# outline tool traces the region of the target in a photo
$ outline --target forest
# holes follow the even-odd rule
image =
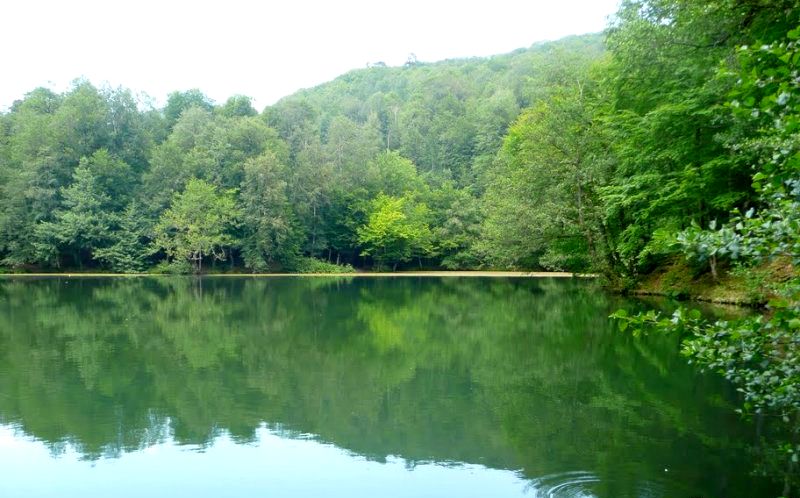
[[[417,268],[472,269],[542,269],[600,273],[620,281],[633,280],[684,252],[702,268],[749,256],[745,235],[774,229],[756,223],[766,216],[785,216],[800,163],[797,147],[800,99],[797,76],[800,11],[793,0],[725,0],[711,3],[682,0],[625,0],[603,34],[575,36],[492,57],[423,63],[411,58],[401,67],[372,64],[314,88],[300,91],[258,112],[248,97],[237,95],[217,104],[196,89],[171,93],[162,109],[144,104],[129,89],[100,87],[79,79],[64,94],[37,87],[0,115],[0,263],[6,271],[94,270],[120,272],[282,271],[303,272]],[[797,218],[788,217],[785,225],[796,230]]]
[[[618,312],[614,314],[621,330],[678,329],[683,353],[699,366],[719,372],[737,387],[743,415],[776,420],[786,437],[764,453],[778,463],[766,473],[787,475],[784,496],[800,486],[800,143],[800,6],[796,0],[623,0],[603,33],[574,36],[497,56],[426,63],[412,57],[400,68],[377,63],[286,97],[260,111],[242,94],[215,103],[198,88],[172,92],[163,107],[153,106],[127,88],[100,87],[79,79],[63,94],[39,87],[0,113],[0,273],[84,271],[126,273],[347,273],[357,271],[428,269],[560,270],[601,275],[609,286],[630,291],[649,278],[704,278],[716,286],[730,275],[738,276],[749,303],[761,308],[740,320],[705,319],[697,310]]]

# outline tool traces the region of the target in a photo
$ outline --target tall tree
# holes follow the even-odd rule
[[[510,268],[537,266],[551,269],[582,271],[600,268],[608,252],[602,220],[602,208],[597,189],[604,185],[607,178],[605,154],[599,134],[595,107],[598,103],[587,78],[563,87],[546,101],[541,101],[524,112],[510,129],[501,150],[484,199],[485,218],[483,236],[478,248],[491,265]]]
[[[287,193],[286,168],[271,151],[247,161],[244,166],[245,176],[242,186],[241,197],[242,224],[243,228],[242,243],[242,252],[246,266],[254,271],[263,271],[277,267],[291,269],[300,249],[301,235],[289,203]]]
[[[54,220],[40,223],[36,227],[36,244],[40,261],[60,266],[60,253],[63,251],[70,255],[75,266],[82,267],[85,255],[91,255],[97,249],[107,244],[115,216],[109,210],[110,197],[100,189],[96,178],[91,171],[89,159],[84,158],[74,172],[72,184],[62,190],[63,208],[56,211]]]

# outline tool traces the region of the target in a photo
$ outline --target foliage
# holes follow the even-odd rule
[[[36,226],[37,248],[40,260],[51,262],[58,254],[57,246],[62,245],[74,252],[74,264],[79,267],[82,261],[77,252],[83,250],[95,251],[104,245],[110,236],[111,225],[114,221],[113,215],[109,215],[106,210],[110,201],[109,195],[100,190],[95,177],[89,167],[89,162],[85,157],[73,173],[73,182],[70,186],[61,189],[63,210],[56,211],[52,222],[42,222]],[[59,266],[56,259],[54,265]]]
[[[170,130],[180,118],[184,112],[192,108],[204,109],[209,111],[213,109],[213,102],[198,89],[192,89],[182,92],[173,92],[168,96],[167,103],[164,109],[164,116],[166,120],[166,125]]]
[[[298,228],[288,201],[285,168],[273,152],[267,153],[249,160],[244,165],[245,175],[240,196],[242,217],[242,252],[246,266],[254,271],[263,271],[276,265],[286,268],[292,266],[301,242]]]
[[[427,205],[416,201],[412,196],[395,197],[380,193],[371,203],[367,223],[359,228],[357,232],[363,255],[373,256],[379,264],[391,264],[395,270],[399,263],[408,261],[413,257],[423,258],[432,252],[432,234],[427,220],[429,213]]]
[[[142,218],[140,214],[142,209],[138,203],[132,202],[118,218],[118,227],[110,235],[110,245],[95,250],[94,257],[98,260],[106,263],[114,272],[129,273],[138,273],[143,272],[147,269],[149,256],[151,255],[150,242],[152,235],[152,228],[146,219]]]
[[[766,197],[786,194],[791,175],[775,176],[768,166],[774,153],[793,155],[797,145],[790,136],[761,133],[778,122],[788,130],[797,104],[791,79],[794,40],[779,42],[800,19],[797,7],[789,0],[769,2],[717,2],[707,5],[687,0],[625,0],[604,35],[571,37],[496,56],[389,67],[378,63],[282,99],[259,114],[247,96],[235,95],[218,105],[197,89],[171,93],[162,109],[150,108],[125,89],[99,89],[80,79],[64,94],[37,88],[0,115],[0,263],[7,267],[96,267],[135,272],[170,255],[151,251],[154,232],[175,198],[195,178],[231,195],[242,217],[227,233],[226,256],[233,268],[289,270],[299,258],[312,257],[360,266],[404,264],[415,258],[429,267],[550,269],[597,272],[616,282],[632,282],[675,257],[677,232],[700,265],[714,267],[747,249],[733,239],[734,245],[710,244],[704,226],[752,228],[745,213],[765,208]],[[406,199],[401,213],[408,219],[425,218],[419,237],[366,234],[380,195]],[[750,165],[764,165],[754,183]],[[775,192],[760,192],[770,184]]]
[[[604,256],[602,215],[597,189],[605,180],[604,159],[598,153],[599,134],[585,73],[583,79],[553,91],[547,101],[539,102],[525,111],[511,127],[505,139],[484,198],[485,220],[483,227],[484,239],[478,244],[490,265],[511,268],[537,266],[558,270],[584,271],[602,266]]]
[[[748,146],[771,151],[768,162],[761,165],[753,176],[753,186],[759,192],[761,208],[735,214],[730,222],[718,228],[713,221],[708,232],[695,227],[680,234],[679,239],[688,256],[711,261],[713,273],[716,257],[725,257],[751,265],[768,259],[781,258],[796,267],[800,261],[800,153],[794,146],[800,137],[800,88],[797,79],[800,57],[800,27],[788,32],[787,39],[756,47],[741,47],[740,54],[742,76],[735,93],[743,98],[743,104],[735,100],[734,110],[744,104],[751,112],[737,114],[740,119],[760,121],[761,113],[770,114],[770,120],[761,123],[760,133]],[[718,371],[737,386],[744,399],[743,412],[779,416],[787,426],[787,440],[780,451],[789,460],[784,494],[788,496],[791,485],[800,483],[797,463],[800,458],[800,443],[796,440],[800,432],[800,277],[794,268],[788,281],[774,290],[776,297],[770,301],[765,314],[734,321],[706,321],[697,311],[687,312],[679,308],[669,320],[654,312],[630,317],[623,310],[615,313],[623,330],[631,324],[637,328],[678,329],[686,335],[682,347],[683,353],[702,366]]]
[[[395,69],[380,65],[349,73],[327,84],[288,97],[258,114],[248,97],[237,95],[218,105],[197,89],[172,92],[161,110],[136,101],[130,91],[99,89],[80,79],[63,95],[37,88],[0,116],[0,256],[3,266],[94,267],[137,272],[170,256],[171,249],[152,250],[159,226],[163,243],[163,222],[177,192],[184,192],[192,178],[204,181],[222,191],[238,190],[232,195],[242,215],[239,225],[230,230],[225,253],[231,264],[258,271],[291,269],[301,257],[313,257],[350,264],[395,264],[417,257],[420,264],[457,269],[480,267],[499,248],[474,246],[482,239],[483,196],[492,163],[507,130],[522,109],[553,94],[552,87],[562,85],[601,56],[603,49],[599,34],[540,44],[497,57],[428,64],[416,63]],[[382,192],[422,209],[430,230],[392,261],[362,256],[375,250],[362,244],[358,231],[367,225],[372,204]],[[80,185],[85,200],[95,203],[76,205],[71,197]],[[81,167],[80,175],[93,177],[76,183],[76,171]],[[583,255],[575,254],[573,259],[587,261]]]
[[[326,274],[330,273],[335,274],[344,274],[355,273],[355,269],[351,266],[346,264],[337,264],[315,258],[301,257],[296,260],[292,269],[295,273],[308,274]]]
[[[187,184],[185,190],[174,195],[171,205],[164,213],[155,227],[155,235],[154,244],[156,248],[164,250],[168,257],[174,260],[187,260],[191,262],[195,272],[201,272],[203,259],[209,256],[217,260],[225,260],[226,250],[237,242],[230,234],[230,230],[237,222],[240,214],[236,207],[232,192],[218,193],[216,187],[202,180],[192,179]]]

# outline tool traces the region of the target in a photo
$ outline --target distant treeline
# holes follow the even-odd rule
[[[738,56],[741,47],[783,40],[799,19],[795,0],[746,1],[626,0],[604,34],[573,37],[494,57],[360,69],[315,88],[301,91],[257,113],[246,96],[234,96],[218,106],[198,90],[171,93],[164,108],[144,108],[127,89],[97,88],[83,80],[61,95],[39,87],[0,115],[0,264],[13,269],[95,268],[126,272],[151,270],[185,272],[214,267],[249,270],[326,271],[355,267],[508,268],[595,271],[630,276],[645,272],[674,252],[674,235],[694,222],[702,226],[759,203],[752,186],[752,167],[772,151],[746,145],[773,123],[769,113],[735,112],[749,103],[734,96],[748,75]]]

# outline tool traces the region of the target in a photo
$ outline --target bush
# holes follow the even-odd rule
[[[331,273],[342,274],[355,273],[355,269],[350,265],[336,264],[310,257],[302,257],[298,258],[294,269],[296,273],[306,274],[317,273]]]
[[[170,275],[184,275],[191,274],[193,270],[192,265],[186,260],[178,260],[170,262],[168,261],[163,261],[159,263],[150,270],[150,273]]]

